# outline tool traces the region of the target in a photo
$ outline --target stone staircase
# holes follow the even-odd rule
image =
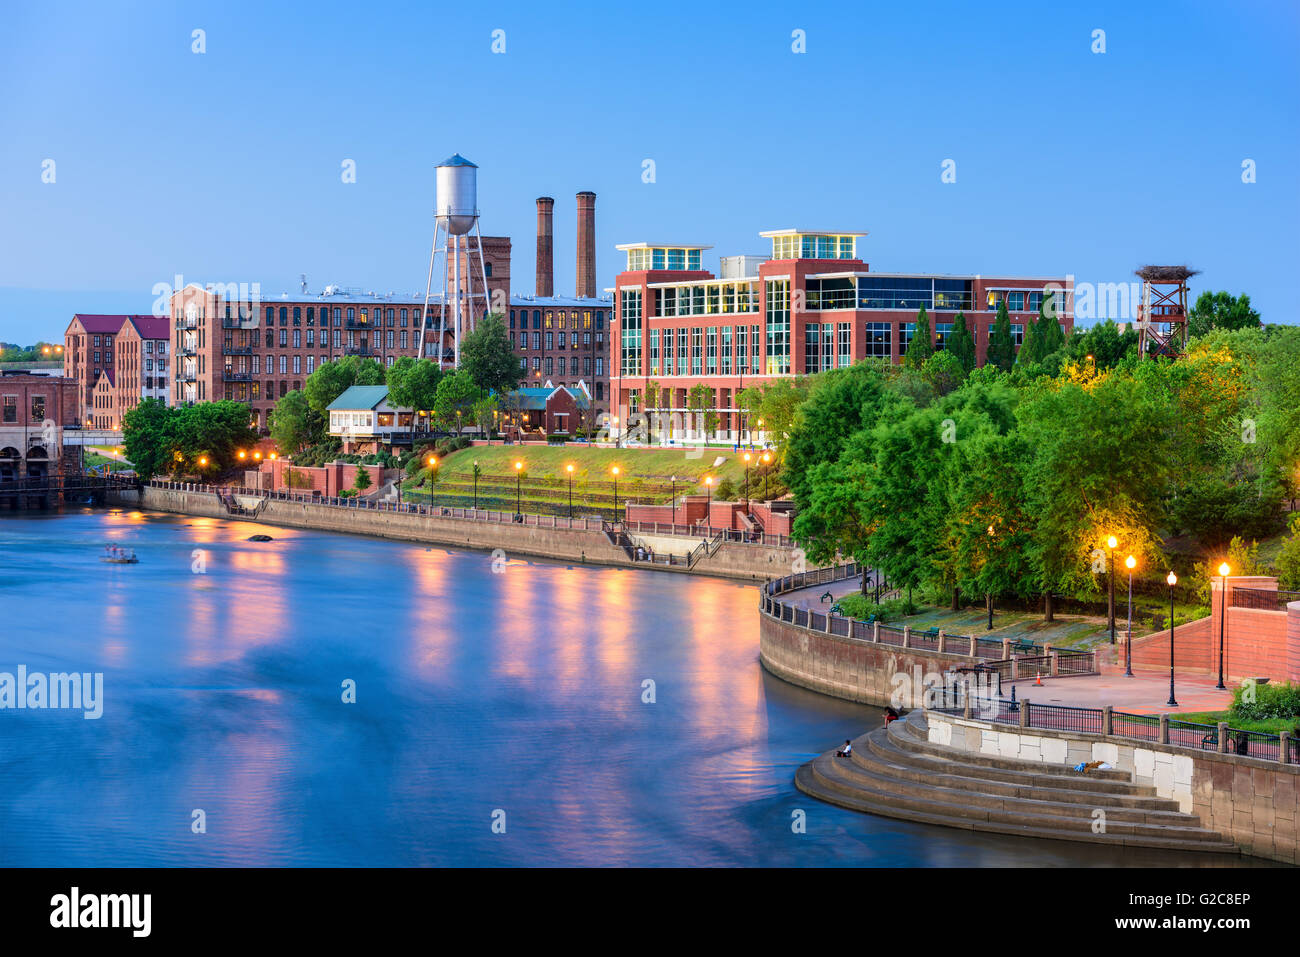
[[[809,796],[846,808],[909,821],[1004,834],[1109,845],[1235,854],[1239,849],[1216,832],[1203,828],[1195,816],[1180,812],[1176,801],[1157,797],[1154,788],[1133,784],[1128,772],[1115,770],[1080,773],[1064,766],[979,754],[930,742],[924,713],[916,710],[903,719],[855,739],[850,758],[840,758],[831,750],[797,769],[795,785]],[[1105,811],[1104,833],[1093,833],[1096,810]]]

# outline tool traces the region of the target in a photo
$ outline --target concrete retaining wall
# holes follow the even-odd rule
[[[929,711],[927,715],[930,741],[976,753],[1072,766],[1081,762],[1103,760],[1132,774],[1135,783],[1154,787],[1159,796],[1177,801],[1182,811],[1195,814],[1204,827],[1217,831],[1252,855],[1294,864],[1300,863],[1300,766],[1268,763],[1241,756],[1126,739],[1034,728],[1026,730]]]
[[[760,660],[765,668],[782,679],[811,690],[852,701],[875,704],[888,704],[897,689],[907,691],[904,707],[919,703],[926,675],[936,675],[955,667],[972,665],[971,657],[909,648],[821,632],[777,618],[760,609]]]
[[[500,548],[508,553],[558,560],[643,568],[648,567],[629,560],[624,550],[611,544],[603,532],[597,530],[561,529],[381,510],[355,509],[270,499],[254,520],[263,523],[485,550]],[[707,575],[761,581],[789,572],[795,559],[795,550],[724,542],[714,555],[697,563],[692,569],[654,565],[654,570]],[[116,493],[119,504],[153,510],[217,518],[230,518],[216,494],[145,487],[140,494],[133,491]]]

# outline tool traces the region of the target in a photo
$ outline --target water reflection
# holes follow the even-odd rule
[[[878,720],[874,709],[828,699],[773,679],[758,666],[754,588],[669,573],[567,566],[508,556],[495,572],[493,555],[221,521],[132,513],[85,513],[0,518],[0,601],[40,612],[12,617],[0,637],[0,666],[105,672],[105,713],[97,722],[69,713],[4,712],[0,737],[0,860],[19,865],[309,864],[390,865],[694,864],[957,865],[1198,863],[1188,858],[1129,851],[1119,860],[1087,846],[1035,842],[887,821],[820,804],[794,791],[793,770],[816,752]],[[137,550],[139,566],[105,566],[97,558],[108,539]],[[189,829],[194,808],[206,811],[208,833],[200,838]],[[807,811],[808,834],[791,832],[791,811]],[[496,808],[508,814],[505,836],[488,827]],[[342,702],[342,683],[355,682],[356,704]],[[193,571],[195,548],[204,552],[204,573]],[[260,531],[274,542],[246,541]]]

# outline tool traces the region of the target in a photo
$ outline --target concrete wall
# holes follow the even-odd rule
[[[952,668],[972,665],[972,659],[968,656],[905,648],[858,638],[848,638],[814,630],[788,621],[783,621],[760,609],[760,660],[765,668],[782,679],[805,688],[852,701],[879,704],[889,703],[896,689],[905,688],[912,692],[904,706],[917,703],[927,675],[939,674]]]
[[[369,509],[354,509],[269,499],[255,521],[290,527],[306,528],[486,550],[501,548],[509,554],[527,555],[558,560],[643,568],[630,560],[622,548],[612,545],[602,531],[554,528]],[[694,568],[654,566],[654,570],[709,575],[761,582],[790,572],[797,556],[794,549],[725,543],[710,557],[697,563]],[[135,492],[116,493],[119,504],[153,510],[219,518],[230,517],[216,494],[144,487],[142,496]]]
[[[1034,728],[1024,730],[927,711],[930,741],[976,753],[1071,766],[1100,759],[1133,774],[1134,783],[1154,787],[1158,796],[1176,800],[1182,811],[1195,814],[1204,826],[1217,831],[1252,855],[1295,864],[1300,862],[1300,839],[1296,821],[1300,819],[1300,766],[1267,762],[1235,755],[1139,741]]]

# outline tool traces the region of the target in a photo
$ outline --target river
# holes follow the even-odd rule
[[[793,771],[815,754],[879,721],[878,711],[793,688],[759,667],[755,587],[722,580],[643,570],[585,567],[239,522],[125,511],[70,511],[59,514],[17,513],[0,518],[1,671],[103,673],[103,717],[88,721],[79,710],[0,710],[0,864],[11,866],[331,865],[771,865],[876,866],[1197,864],[1197,858],[1131,849],[1118,858],[1088,845],[1034,841],[885,820],[824,805],[794,790]],[[109,541],[135,549],[140,564],[114,565],[99,561]],[[792,827],[799,810],[807,814],[804,834]]]

